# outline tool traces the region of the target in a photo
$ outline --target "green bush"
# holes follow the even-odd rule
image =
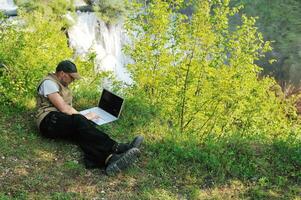
[[[265,52],[271,50],[269,42],[264,42],[262,36],[254,25],[256,20],[251,17],[243,16],[240,24],[234,29],[229,27],[229,19],[240,11],[238,7],[229,8],[229,1],[198,1],[195,6],[195,10],[190,18],[180,12],[187,5],[187,1],[173,1],[172,7],[168,1],[152,0],[143,12],[134,12],[127,21],[126,26],[132,42],[125,50],[135,62],[127,66],[135,83],[132,88],[132,93],[142,97],[144,101],[152,105],[160,107],[161,115],[182,133],[186,133],[192,140],[202,141],[206,138],[213,138],[218,139],[228,135],[239,133],[243,137],[258,137],[271,139],[287,135],[293,123],[287,119],[287,103],[279,99],[271,89],[276,84],[274,80],[268,77],[258,78],[258,73],[263,69],[254,62],[263,57]],[[144,5],[134,4],[140,10]]]
[[[277,59],[277,61],[271,64],[265,58],[264,69],[266,74],[272,74],[282,85],[282,87],[286,87],[289,83],[293,83],[297,86],[300,86],[300,74],[299,72],[301,67],[300,63],[301,55],[300,53],[301,49],[300,41],[301,25],[298,23],[301,16],[301,1],[297,0],[290,0],[284,1],[278,0],[274,0],[272,4],[266,0],[255,0],[251,1],[245,0],[232,0],[230,4],[243,4],[244,8],[240,11],[252,16],[258,16],[258,19],[256,23],[259,29],[263,34],[265,39],[274,41],[272,44],[274,52],[268,56],[272,58]]]
[[[54,15],[44,16],[39,12],[35,11],[31,13],[20,13],[20,19],[15,23],[11,23],[6,19],[1,18],[0,33],[1,40],[0,49],[0,62],[4,67],[1,68],[0,84],[1,90],[1,102],[11,103],[15,103],[21,100],[20,97],[24,98],[34,96],[36,87],[40,79],[48,72],[54,71],[55,67],[60,60],[72,57],[72,50],[68,48],[66,36],[64,34],[61,30],[63,23]]]
[[[128,8],[126,2],[123,0],[101,0],[99,1],[88,1],[93,7],[97,14],[102,20],[108,24],[113,24],[119,22],[125,18],[128,12],[126,11],[130,8]]]
[[[29,12],[35,11],[39,11],[43,13],[44,15],[48,15],[49,13],[53,13],[59,16],[61,16],[67,12],[69,10],[73,10],[75,9],[74,4],[74,0],[54,0],[50,1],[46,0],[29,0],[31,1],[25,0],[15,0],[16,5],[20,8],[25,10]]]

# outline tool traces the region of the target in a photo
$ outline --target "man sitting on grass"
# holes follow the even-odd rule
[[[75,64],[68,60],[58,63],[55,73],[50,73],[38,84],[37,91],[37,107],[36,120],[40,133],[47,138],[54,138],[65,139],[76,143],[83,151],[85,164],[87,168],[96,168],[105,167],[105,170],[108,175],[113,175],[127,168],[136,161],[140,153],[139,148],[143,140],[143,136],[138,136],[130,143],[118,143],[111,138],[105,133],[96,128],[96,125],[91,120],[100,117],[93,113],[89,113],[84,116],[80,114],[77,110],[72,107],[72,95],[68,85],[75,80],[80,78]]]

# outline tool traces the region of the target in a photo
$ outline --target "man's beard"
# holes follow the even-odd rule
[[[63,81],[61,78],[60,83],[66,87],[69,85],[64,81]]]

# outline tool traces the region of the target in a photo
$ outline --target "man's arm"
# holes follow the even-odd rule
[[[75,114],[79,114],[79,112],[71,106],[65,102],[63,98],[57,92],[47,95],[47,96],[51,103],[60,111],[69,115]],[[91,112],[84,115],[87,119],[91,120],[99,118],[99,117],[96,113],[92,112]]]
[[[65,102],[63,98],[59,95],[59,93],[55,92],[57,93],[48,94],[47,96],[51,103],[60,111],[69,115],[76,114],[80,113],[71,106]]]

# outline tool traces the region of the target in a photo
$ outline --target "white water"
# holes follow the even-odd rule
[[[0,0],[0,10],[9,11],[17,9],[17,7],[14,3],[13,0]]]
[[[69,40],[70,47],[74,48],[76,55],[84,56],[91,52],[96,52],[95,67],[96,71],[111,71],[115,75],[117,79],[126,83],[129,84],[132,82],[130,76],[125,68],[125,64],[129,61],[122,52],[122,47],[125,43],[126,39],[123,28],[121,23],[114,25],[107,25],[101,20],[96,17],[95,13],[87,12],[77,12],[77,18],[74,25],[68,30]],[[70,15],[68,18],[70,19]]]

